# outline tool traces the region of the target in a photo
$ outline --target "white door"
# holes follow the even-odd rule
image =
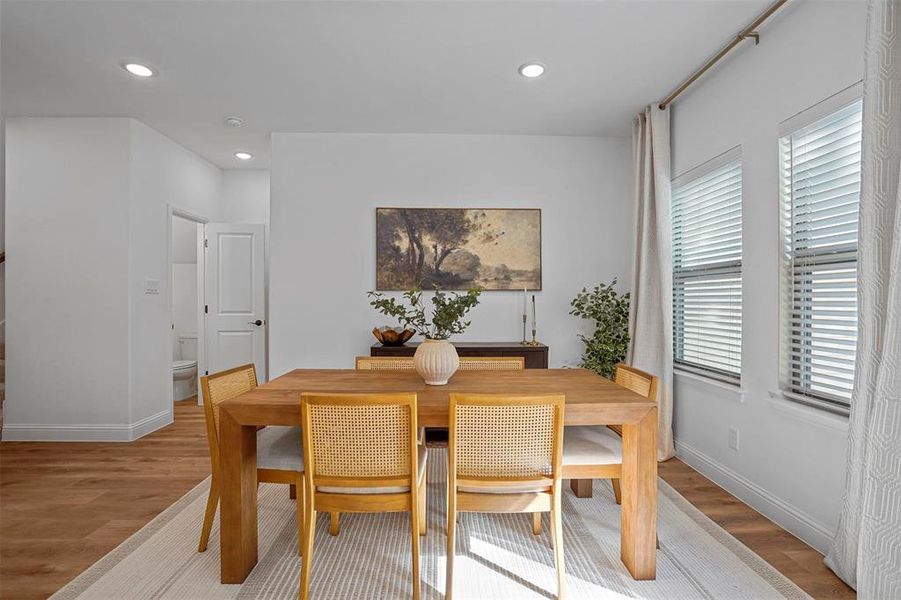
[[[258,381],[266,380],[265,345],[266,322],[264,278],[264,225],[258,224],[208,223],[205,227],[205,300],[206,372],[213,373],[248,363],[255,363]]]

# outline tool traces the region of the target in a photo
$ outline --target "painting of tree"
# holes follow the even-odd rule
[[[541,209],[448,209],[378,208],[376,214],[377,265],[376,286],[377,290],[405,290],[413,288],[457,290],[479,286],[486,290],[528,289],[541,290]]]

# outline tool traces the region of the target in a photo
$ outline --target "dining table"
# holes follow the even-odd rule
[[[458,371],[445,386],[427,386],[415,371],[387,371],[340,369],[295,369],[219,405],[220,475],[221,496],[220,505],[221,583],[242,583],[258,561],[258,536],[256,452],[256,433],[259,427],[270,425],[299,426],[301,422],[300,397],[302,392],[363,393],[413,392],[417,394],[417,426],[422,427],[447,428],[449,423],[449,397],[450,393],[545,394],[563,394],[566,398],[564,421],[566,426],[599,425],[621,425],[623,452],[621,482],[622,498],[621,511],[620,558],[631,576],[638,580],[654,579],[656,575],[657,506],[657,407],[655,402],[586,369],[541,369],[514,371]]]

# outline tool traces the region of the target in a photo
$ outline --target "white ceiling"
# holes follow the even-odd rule
[[[631,118],[641,107],[660,98],[762,10],[769,0],[471,1],[217,1],[24,1],[4,1],[2,15],[2,107],[7,116],[133,116],[224,168],[269,166],[269,132],[386,132],[629,136]],[[124,58],[148,64],[159,70],[159,76],[143,81],[128,75],[118,66]],[[535,59],[547,65],[546,75],[529,81],[516,74],[519,64]],[[239,114],[247,123],[240,129],[225,128],[223,118]],[[256,154],[254,160],[243,164],[232,156],[240,148]]]

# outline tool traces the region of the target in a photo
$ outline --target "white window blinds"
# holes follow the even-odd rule
[[[785,292],[783,304],[784,384],[789,392],[829,403],[847,406],[850,402],[853,381],[857,331],[857,262],[858,212],[860,185],[862,101],[858,101],[781,139],[781,191],[783,206]]]
[[[674,361],[680,367],[701,371],[719,378],[740,380],[741,367],[742,289],[742,183],[741,162],[738,158],[685,182],[675,181],[672,200],[673,252],[673,311]]]

